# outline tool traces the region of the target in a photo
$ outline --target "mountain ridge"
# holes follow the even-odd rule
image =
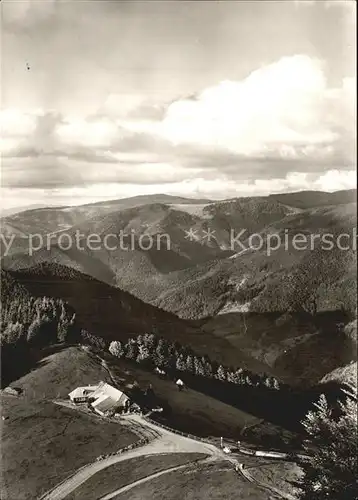
[[[294,192],[282,193],[276,193],[254,197],[252,196],[246,196],[218,199],[215,200],[203,198],[190,198],[162,193],[150,195],[140,195],[132,197],[107,200],[76,205],[66,205],[50,206],[42,205],[36,207],[36,205],[23,208],[19,207],[19,211],[10,215],[4,214],[0,219],[26,212],[32,212],[45,209],[52,210],[75,210],[80,207],[99,207],[107,205],[110,206],[116,205],[129,208],[128,203],[131,207],[150,203],[153,201],[163,203],[212,204],[213,203],[252,198],[273,198],[277,200],[282,199],[287,200],[291,198],[295,199],[300,198],[306,198],[306,204],[311,202],[306,208],[331,204],[355,202],[357,199],[357,194],[356,189],[347,189],[331,192],[306,190]],[[307,198],[311,198],[312,196],[316,199],[307,202]],[[291,206],[296,206],[294,205],[291,200]],[[301,199],[299,205],[303,204]],[[317,197],[321,198],[317,201]]]

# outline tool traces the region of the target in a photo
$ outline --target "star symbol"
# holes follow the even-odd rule
[[[204,240],[207,240],[208,243],[210,243],[212,238],[215,239],[214,234],[216,231],[209,228],[203,230],[204,237],[203,235],[202,239]]]
[[[184,230],[185,234],[186,232],[185,239],[189,239],[189,241],[197,241],[198,239],[197,233],[198,231],[193,228],[188,229],[190,230]]]

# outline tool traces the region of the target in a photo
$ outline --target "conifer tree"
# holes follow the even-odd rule
[[[216,378],[221,381],[225,381],[227,377],[227,376],[225,368],[221,365],[219,365],[219,366],[216,373]]]
[[[329,406],[326,398],[322,394],[316,406],[316,411],[310,411],[303,422],[306,431],[309,439],[305,442],[305,450],[309,458],[300,464],[304,474],[301,484],[300,500],[322,500],[326,499],[343,500],[350,500],[358,498],[357,470],[358,466],[357,405],[357,392],[355,388],[352,397],[348,397],[344,403],[340,403],[339,416],[335,415]]]
[[[194,361],[194,366],[195,374],[199,376],[204,376],[205,371],[204,370],[204,366],[201,359],[199,357],[195,356]]]
[[[118,357],[116,358],[120,358],[124,357],[125,353],[124,348],[121,342],[119,341],[112,341],[109,347],[109,350],[112,355]]]
[[[159,339],[158,342],[154,355],[154,363],[158,366],[164,368],[168,367],[168,349],[164,340],[165,339]]]
[[[186,358],[186,371],[191,374],[196,373],[196,371],[193,356],[190,354],[188,354]],[[195,360],[196,362],[196,357]]]
[[[176,361],[176,369],[179,371],[185,371],[186,369],[186,360],[183,355],[184,354],[179,354]]]

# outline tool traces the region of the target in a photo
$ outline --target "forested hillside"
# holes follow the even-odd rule
[[[1,332],[2,384],[5,384],[14,377],[28,370],[33,362],[31,348],[39,348],[57,342],[70,342],[80,338],[80,330],[76,320],[75,311],[63,300],[59,298],[33,296],[8,273],[2,270],[1,275]]]

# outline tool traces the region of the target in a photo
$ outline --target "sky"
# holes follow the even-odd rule
[[[323,1],[148,1],[2,0],[1,5],[2,45],[0,136],[1,140],[1,206],[7,208],[35,204],[70,205],[143,194],[164,193],[215,199],[314,189],[329,191],[356,187],[355,44],[355,1]]]

